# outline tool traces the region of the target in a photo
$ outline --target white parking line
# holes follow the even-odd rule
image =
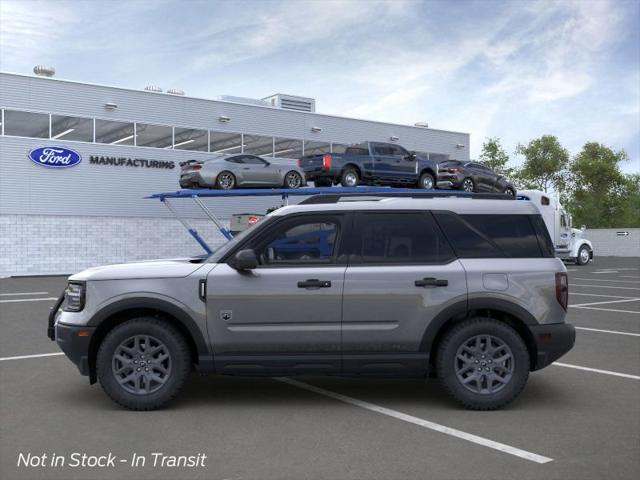
[[[575,296],[573,295],[581,296],[585,296],[600,297],[615,298],[626,299],[637,298],[635,297],[621,296],[606,294],[596,294],[588,293],[570,292],[570,296]]]
[[[617,270],[609,270],[605,271],[598,271],[592,272],[595,274],[604,274],[619,273],[619,271]]]
[[[628,275],[621,275],[620,278],[633,278],[640,279],[640,276]]]
[[[24,302],[45,301],[53,301],[58,299],[58,297],[45,297],[41,298],[37,298],[21,299],[16,299],[0,300],[0,303],[11,303]]]
[[[597,302],[585,303],[581,304],[569,305],[571,307],[577,307],[588,306],[606,304],[619,303],[630,302],[639,301],[640,299],[640,298],[636,298],[632,297],[631,298],[605,301]]]
[[[633,336],[640,337],[640,333],[623,332],[599,329],[583,327],[577,327],[576,325],[575,330],[580,330],[605,333],[622,335],[629,336]]]
[[[608,279],[600,278],[598,278],[597,281],[603,281],[605,282],[620,283],[636,284],[640,283],[636,281],[632,281],[624,280],[626,281]],[[575,280],[585,280],[590,281],[594,280],[592,278],[574,277]]]
[[[617,372],[592,368],[569,364],[554,362],[552,365],[569,368],[591,372],[597,373],[626,378],[637,380],[640,380],[640,376]]]
[[[0,361],[18,360],[45,357],[58,356],[63,355],[65,354],[61,352],[57,352],[55,353],[38,354],[30,355],[17,356],[9,357],[0,357]]]
[[[625,287],[606,285],[594,285],[576,284],[570,283],[569,286],[582,287],[604,288],[612,289],[633,290],[640,290],[640,288],[632,287]]]
[[[573,306],[573,308],[594,310],[612,312],[620,313],[635,314],[640,314],[640,311],[623,310],[617,309],[611,309],[598,307],[586,306]]]
[[[0,293],[0,296],[17,296],[36,295],[45,295],[49,293],[50,292],[22,292],[18,293]]]
[[[335,399],[354,406],[385,415],[435,431],[503,452],[512,455],[537,463],[542,464],[553,461],[553,459],[530,452],[485,438],[439,424],[384,407],[341,394],[288,378],[281,377],[276,380],[304,390],[312,392]]]

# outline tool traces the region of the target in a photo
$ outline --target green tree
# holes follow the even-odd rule
[[[522,166],[517,172],[516,178],[520,187],[540,189],[546,192],[552,187],[556,192],[561,192],[565,189],[567,181],[567,169],[569,162],[569,152],[563,148],[556,137],[552,135],[544,135],[532,140],[527,145],[517,144],[516,153],[524,156],[525,160]]]
[[[633,174],[625,175],[624,196],[625,200],[623,204],[623,209],[621,213],[619,222],[617,226],[625,227],[640,228],[640,174],[637,173]]]
[[[622,150],[616,152],[606,146],[596,142],[587,142],[573,160],[570,167],[570,183],[568,207],[573,216],[576,225],[584,224],[594,228],[601,228],[625,226],[631,225],[620,225],[624,217],[628,217],[625,221],[632,221],[635,214],[631,205],[634,190],[638,190],[638,180],[632,176],[626,178],[620,170],[619,163],[627,159],[626,153]]]
[[[484,165],[492,169],[496,172],[507,177],[512,177],[514,172],[513,168],[507,166],[510,159],[509,156],[501,145],[499,138],[495,137],[488,137],[483,144],[481,153],[479,159]]]

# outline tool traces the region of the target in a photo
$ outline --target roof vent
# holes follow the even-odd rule
[[[146,91],[157,93],[162,93],[162,91],[163,91],[161,87],[153,85],[149,85],[143,88]]]
[[[426,122],[416,122],[414,125],[414,126],[424,128],[428,128],[428,123]]]
[[[315,99],[311,98],[282,94],[276,94],[269,97],[263,98],[262,100],[267,102],[272,106],[279,108],[305,112],[315,112]]]
[[[33,68],[33,70],[34,74],[39,76],[48,77],[53,77],[55,74],[55,68],[51,66],[38,65]]]
[[[172,95],[184,96],[185,92],[184,91],[179,89],[171,88],[172,89],[168,89],[166,93]]]

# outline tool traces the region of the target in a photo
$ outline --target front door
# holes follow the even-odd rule
[[[259,259],[259,268],[241,273],[226,264],[219,264],[210,273],[207,280],[207,316],[209,337],[214,347],[214,357],[217,370],[224,373],[253,374],[287,374],[299,372],[337,373],[340,368],[340,345],[342,294],[346,265],[340,265],[337,256],[343,227],[343,215],[319,214],[288,217],[274,224],[249,244],[240,248],[253,248]]]
[[[455,257],[449,245],[440,232],[431,214],[423,211],[395,212],[356,213],[354,228],[354,242],[349,245],[350,263],[345,276],[343,307],[343,372],[356,374],[381,373],[414,375],[424,373],[428,364],[428,352],[421,350],[421,343],[430,321],[444,309],[456,305],[466,309],[467,293],[466,274],[461,264]]]

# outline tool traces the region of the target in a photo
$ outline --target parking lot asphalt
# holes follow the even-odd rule
[[[65,277],[10,278],[0,280],[0,479],[123,479],[127,478],[286,479],[591,479],[640,477],[640,258],[599,258],[584,268],[568,264],[571,307],[567,318],[578,328],[576,347],[554,365],[532,374],[522,395],[506,409],[493,412],[470,412],[456,406],[444,393],[436,380],[392,380],[315,377],[296,377],[292,384],[285,379],[245,378],[193,375],[185,390],[169,408],[154,412],[129,412],[114,405],[97,385],[92,386],[64,356],[31,357],[60,351],[45,336],[47,314],[65,283]],[[116,462],[116,467],[18,467],[19,453],[70,455],[75,452],[129,459],[134,453],[146,458],[145,467]],[[153,452],[174,455],[206,454],[205,467],[152,467]]]

